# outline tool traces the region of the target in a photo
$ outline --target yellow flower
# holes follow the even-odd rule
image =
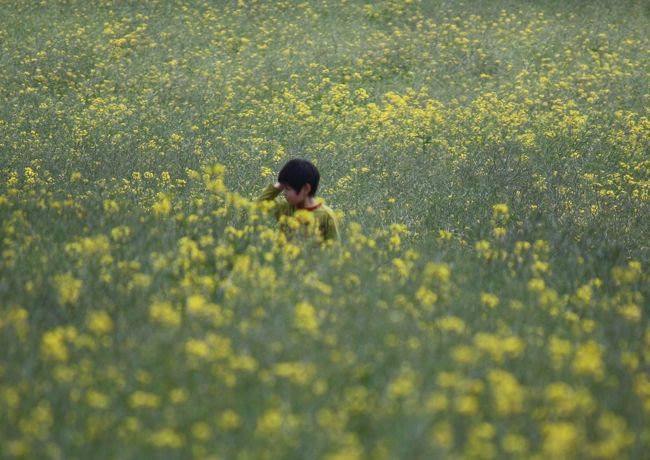
[[[604,375],[604,365],[602,359],[602,353],[600,345],[594,341],[590,341],[579,346],[576,350],[573,362],[573,370],[579,375],[589,375],[594,377],[597,379],[602,379]]]
[[[54,279],[58,293],[58,300],[61,305],[73,304],[78,300],[83,283],[80,279],[75,278],[70,272],[64,274],[55,276]]]
[[[207,304],[207,301],[204,296],[200,295],[201,294],[192,295],[187,298],[186,302],[187,312],[194,314],[200,314],[204,312]]]
[[[176,449],[181,447],[184,445],[184,441],[183,437],[174,430],[170,428],[165,428],[153,433],[149,436],[148,441],[152,444],[157,447],[164,448],[172,448]]]
[[[107,395],[92,389],[87,392],[86,397],[86,401],[89,406],[94,408],[101,409],[107,409],[110,405],[110,399]]]
[[[460,364],[472,364],[476,362],[479,357],[475,350],[471,347],[466,345],[460,345],[453,348],[451,352],[452,357],[454,361]]]
[[[409,265],[403,260],[399,258],[394,258],[392,262],[394,268],[401,278],[404,279],[408,278],[409,274]]]
[[[492,440],[496,434],[496,430],[492,424],[486,422],[482,422],[468,428],[467,439],[465,445],[465,452],[468,457],[473,458],[495,458],[495,447],[492,442]]]
[[[212,435],[212,431],[209,425],[205,422],[197,422],[192,425],[191,431],[194,438],[200,441],[207,441],[210,437]]]
[[[590,456],[608,459],[615,458],[625,458],[624,451],[628,446],[633,444],[635,440],[635,436],[627,427],[626,419],[606,410],[599,418],[597,423],[599,430],[603,435],[599,441],[589,447]]]
[[[417,375],[409,366],[402,369],[396,377],[390,384],[387,389],[389,397],[394,398],[398,398],[407,396],[413,393],[416,388]]]
[[[507,230],[503,227],[495,227],[493,230],[493,234],[496,238],[500,238],[504,237],[507,233]]]
[[[451,315],[445,316],[437,320],[436,324],[442,331],[447,332],[453,332],[461,334],[466,330],[466,326],[464,322],[461,318]]]
[[[451,275],[451,270],[447,264],[443,262],[428,262],[424,268],[424,275],[425,279],[434,280],[438,281],[441,283],[446,283],[450,281]]]
[[[29,311],[23,308],[14,306],[9,308],[6,312],[4,319],[0,313],[0,331],[5,327],[12,326],[17,336],[22,340],[26,339],[29,328],[29,321],[28,323]]]
[[[200,358],[208,358],[210,354],[210,349],[207,343],[204,341],[196,339],[189,339],[185,344],[185,350],[189,355]]]
[[[294,318],[293,325],[299,330],[309,335],[316,335],[319,331],[319,322],[315,308],[310,304],[306,302],[301,302],[294,308]]]
[[[345,406],[350,413],[360,413],[368,410],[369,406],[369,391],[364,385],[356,385],[345,389],[344,392]]]
[[[111,229],[111,237],[114,241],[118,242],[122,241],[126,241],[131,234],[131,229],[127,226],[121,225],[123,226],[118,226]]]
[[[438,235],[438,239],[442,241],[448,241],[452,239],[454,234],[450,231],[443,229],[439,229]]]
[[[225,431],[238,429],[241,425],[241,419],[239,415],[234,411],[230,409],[226,409],[228,410],[223,411],[219,417],[219,423],[218,421],[219,428]]]
[[[106,213],[111,214],[118,212],[120,208],[118,203],[114,200],[107,199],[109,200],[104,200],[103,204],[103,208]]]
[[[554,368],[558,369],[564,364],[565,360],[572,350],[572,345],[570,341],[562,339],[552,336],[549,341],[548,348],[551,359],[551,362]]]
[[[477,333],[474,337],[474,344],[477,349],[489,355],[497,362],[502,362],[505,356],[518,356],[524,350],[525,346],[524,342],[519,338],[515,336],[503,337],[488,333]]]
[[[503,415],[508,415],[521,412],[523,410],[524,394],[524,390],[515,377],[506,371],[495,369],[488,371],[488,379],[491,383],[493,400],[495,405],[496,413]]]
[[[495,308],[499,303],[499,298],[495,295],[491,293],[483,292],[482,292],[480,296],[481,298],[481,304],[491,309]]]
[[[540,293],[544,292],[544,291],[546,287],[545,281],[541,278],[537,278],[535,277],[530,279],[527,285],[529,290]]]
[[[153,204],[151,208],[155,216],[168,216],[172,210],[172,206],[170,197],[166,194],[160,191],[157,196],[157,201]]]
[[[492,206],[493,216],[495,219],[500,217],[503,218],[507,218],[509,214],[509,209],[506,203],[500,203]]]
[[[479,403],[477,398],[472,395],[467,395],[465,394],[457,396],[454,402],[454,406],[456,411],[461,414],[468,415],[472,415],[477,413],[479,408]]]
[[[573,424],[569,422],[547,422],[542,425],[542,432],[544,436],[543,447],[543,451],[551,458],[561,459],[568,458],[573,458],[579,439],[579,433],[577,427]]]
[[[425,287],[421,286],[416,292],[415,297],[422,305],[425,309],[430,310],[434,307],[433,306],[438,299],[438,295]]]
[[[110,243],[108,238],[104,235],[97,235],[93,237],[80,238],[66,245],[64,250],[68,253],[75,254],[85,257],[91,257],[97,255],[101,255],[110,256],[109,252],[110,250]]]
[[[595,404],[591,395],[587,389],[581,388],[576,389],[564,382],[552,382],[546,386],[544,393],[548,406],[552,413],[564,416],[570,415],[578,411],[588,414],[594,410]]]
[[[170,302],[164,301],[156,301],[149,306],[149,317],[154,321],[166,326],[170,326],[172,327],[179,326],[181,322],[181,315],[179,311],[174,308]]]
[[[21,432],[28,437],[35,438],[39,440],[45,440],[48,436],[54,420],[50,405],[47,401],[41,401],[30,413],[22,418],[18,424]]]
[[[364,449],[356,435],[349,433],[345,433],[340,437],[338,442],[343,445],[334,452],[327,454],[323,457],[323,460],[360,460],[364,458]]]
[[[618,285],[633,284],[638,281],[641,276],[642,271],[641,268],[641,263],[637,261],[630,261],[627,267],[614,267],[612,270],[612,274],[615,281]]]
[[[141,391],[137,391],[130,395],[129,402],[130,407],[135,408],[155,408],[159,407],[160,403],[160,398],[158,395]]]
[[[629,303],[618,308],[618,311],[621,316],[627,320],[633,322],[637,322],[641,319],[642,311],[640,307],[634,303]]]
[[[449,449],[453,446],[455,437],[453,428],[450,422],[446,421],[442,421],[434,425],[432,429],[432,436],[435,443],[439,446],[445,449]]]
[[[491,258],[493,254],[489,241],[483,240],[479,240],[475,245],[475,249],[479,257],[487,259]]]
[[[64,362],[68,360],[68,349],[65,343],[66,336],[64,328],[58,326],[57,328],[47,332],[41,338],[41,354],[46,358],[56,361]]]
[[[316,367],[313,363],[291,362],[282,362],[276,364],[274,368],[275,374],[280,377],[287,378],[288,380],[300,385],[308,384],[316,374]]]
[[[440,392],[432,392],[426,401],[425,406],[428,411],[433,413],[445,411],[447,410],[449,405],[449,401],[447,397],[444,393]]]
[[[187,395],[184,389],[180,388],[176,388],[171,390],[169,394],[169,398],[172,404],[178,404],[182,403],[187,400]]]
[[[89,330],[98,335],[104,335],[110,333],[113,329],[113,322],[110,316],[104,311],[94,311],[88,314],[87,322]]]
[[[538,260],[534,262],[532,266],[532,270],[535,272],[544,273],[548,272],[550,267],[549,263],[542,261]]]
[[[256,433],[262,437],[271,436],[275,434],[281,430],[284,423],[282,411],[276,408],[272,408],[267,410],[257,419],[256,429]]]
[[[575,296],[581,302],[585,304],[589,304],[592,300],[593,292],[591,285],[587,284],[584,285],[577,289]]]

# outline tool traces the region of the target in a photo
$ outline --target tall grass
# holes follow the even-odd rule
[[[8,2],[0,13],[0,155],[0,214],[2,242],[0,261],[0,449],[2,457],[213,458],[644,458],[650,409],[648,298],[650,158],[648,9],[644,2],[508,2],[334,2],[74,1]],[[343,239],[331,248],[284,233],[253,199],[288,159],[298,156],[315,160],[323,176],[318,194],[339,213]]]

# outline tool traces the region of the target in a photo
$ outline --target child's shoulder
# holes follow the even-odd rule
[[[321,202],[320,205],[315,211],[321,214],[330,216],[336,220],[337,212],[324,202]]]
[[[322,211],[328,212],[332,212],[333,213],[334,211],[329,205],[324,202],[322,202],[318,209],[319,209]]]

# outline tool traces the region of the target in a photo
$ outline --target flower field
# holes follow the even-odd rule
[[[499,1],[385,0],[375,1],[42,0],[34,3],[8,0],[0,11],[0,276],[0,458],[330,459],[644,459],[650,444],[650,11],[646,1]],[[294,156],[314,160],[322,176],[318,194],[340,215],[341,244],[324,244],[281,231],[265,205],[253,200]]]

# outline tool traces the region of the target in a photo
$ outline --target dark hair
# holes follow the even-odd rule
[[[317,168],[309,161],[301,159],[292,159],[285,164],[280,171],[278,177],[278,182],[288,184],[294,191],[299,192],[305,184],[310,184],[311,188],[308,196],[314,196],[319,185],[320,175]]]

